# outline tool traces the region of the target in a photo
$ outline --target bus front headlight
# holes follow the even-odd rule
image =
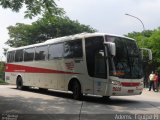
[[[121,86],[121,82],[117,81],[112,81],[112,84],[115,85]]]

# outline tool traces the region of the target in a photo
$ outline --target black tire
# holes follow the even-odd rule
[[[17,84],[17,89],[22,90],[23,88],[23,82],[21,77],[18,77],[17,79],[16,86]]]
[[[108,100],[110,100],[110,96],[102,96],[102,100],[110,101]]]
[[[42,92],[47,92],[49,90],[45,88],[39,88],[39,91]]]
[[[73,85],[73,90],[72,88],[73,95],[73,99],[77,100],[81,98],[82,98],[81,87],[79,83],[80,82],[75,81]]]

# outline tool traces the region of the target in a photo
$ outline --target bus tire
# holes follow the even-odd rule
[[[72,89],[73,95],[73,99],[77,100],[81,98],[82,96],[80,83],[76,81],[75,81],[72,87],[74,88]]]
[[[108,100],[106,101],[110,100],[110,96],[102,96],[102,100]]]
[[[39,91],[42,92],[47,92],[49,90],[45,88],[39,88]]]
[[[19,76],[17,79],[16,83],[17,89],[22,90],[23,88],[23,82],[21,77]]]

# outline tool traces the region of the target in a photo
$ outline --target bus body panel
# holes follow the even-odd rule
[[[59,58],[51,60],[48,59],[48,54],[45,60],[39,61],[34,60],[32,61],[12,62],[8,62],[6,65],[6,69],[5,78],[6,82],[13,84],[16,84],[17,77],[20,76],[22,77],[24,87],[25,86],[33,86],[41,88],[53,89],[57,90],[68,91],[68,86],[70,82],[72,79],[76,79],[80,82],[81,88],[81,92],[84,94],[90,94],[106,96],[132,95],[138,95],[142,93],[143,86],[141,85],[142,79],[125,79],[117,77],[110,76],[109,65],[109,59],[104,57],[106,60],[106,65],[107,69],[106,74],[106,78],[103,78],[93,77],[89,75],[87,65],[86,56],[85,41],[87,37],[92,37],[99,36],[103,37],[107,34],[99,34],[94,33],[90,34],[82,34],[68,37],[58,38],[54,40],[49,40],[43,43],[32,45],[27,46],[13,49],[7,52],[23,49],[31,48],[35,47],[35,48],[42,45],[46,45],[49,46],[55,43],[63,43],[67,41],[72,41],[77,40],[77,38],[82,40],[82,46],[83,54],[82,58]],[[125,38],[134,41],[134,40],[129,38],[123,37]],[[97,59],[100,60],[102,59]]]

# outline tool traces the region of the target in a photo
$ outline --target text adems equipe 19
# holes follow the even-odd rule
[[[159,120],[160,116],[160,114],[115,114],[115,118],[114,116],[115,120]]]

